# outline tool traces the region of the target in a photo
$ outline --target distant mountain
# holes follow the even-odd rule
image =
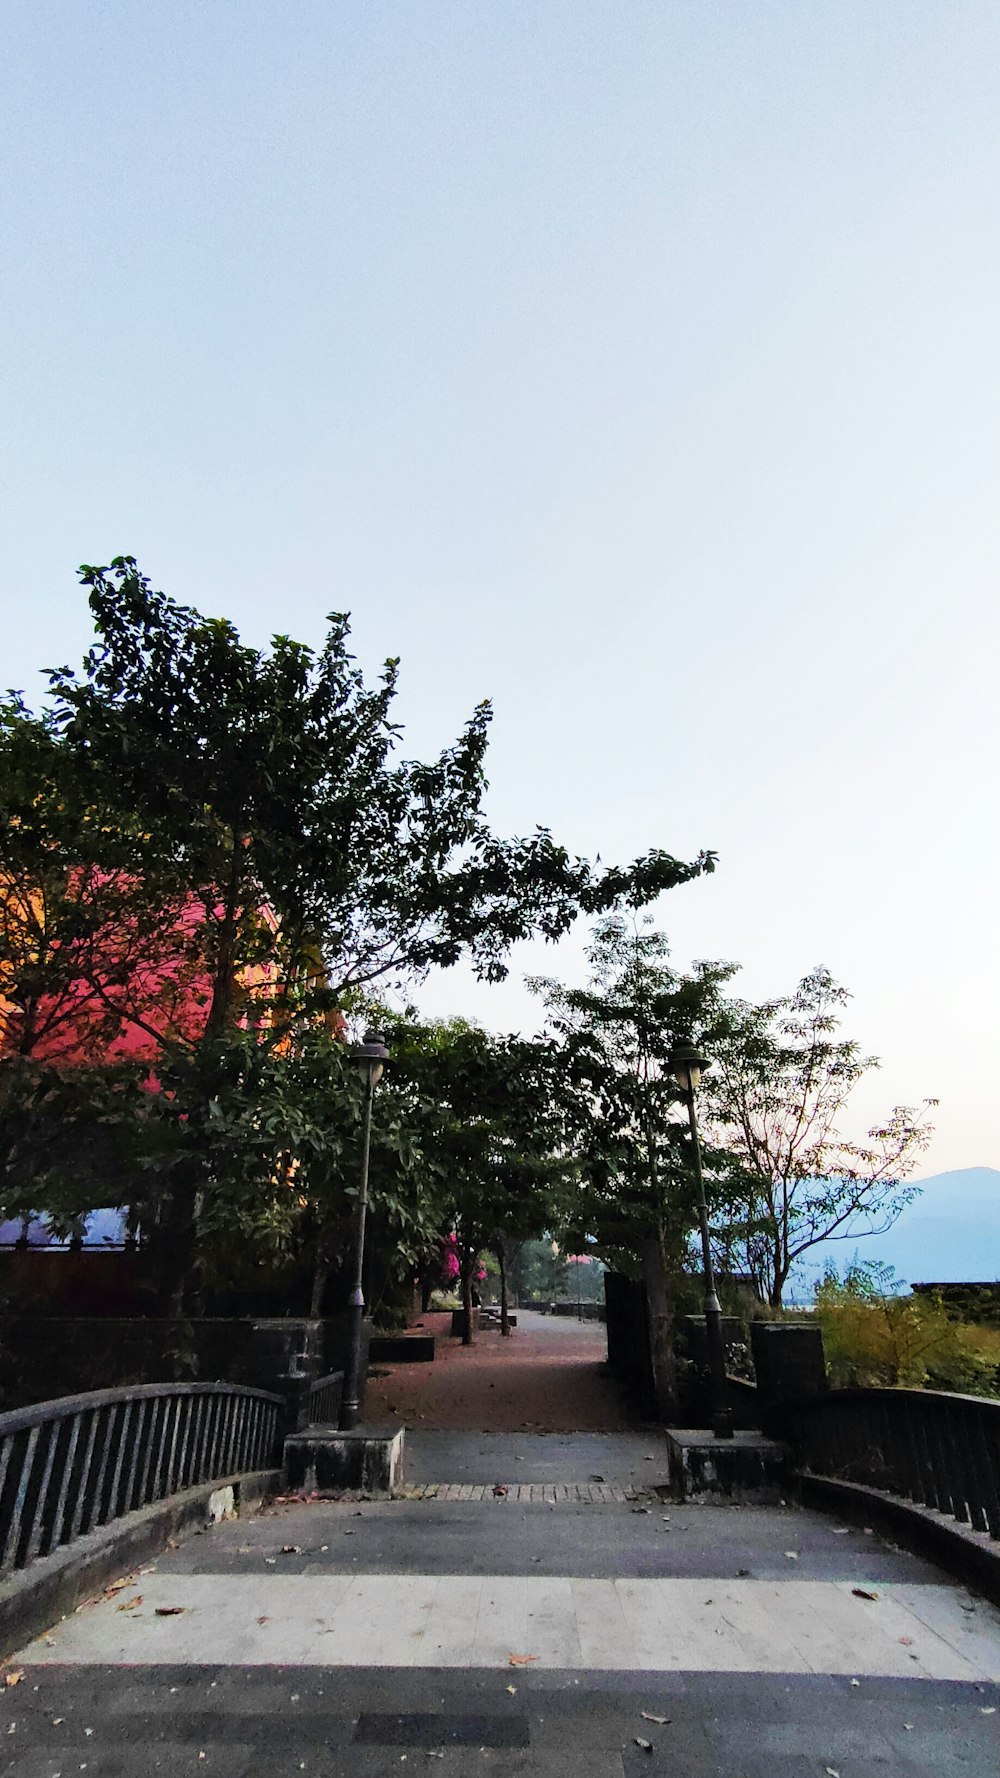
[[[841,1274],[852,1259],[875,1260],[892,1266],[898,1278],[908,1284],[924,1282],[992,1282],[1000,1279],[1000,1171],[984,1166],[942,1173],[916,1182],[921,1193],[902,1213],[888,1233],[877,1237],[828,1242],[811,1249],[800,1264],[794,1283],[794,1300],[806,1300],[830,1261]]]

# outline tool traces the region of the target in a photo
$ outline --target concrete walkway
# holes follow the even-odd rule
[[[242,1778],[301,1773],[351,1778],[412,1769],[561,1778],[618,1778],[641,1771],[679,1778],[862,1778],[995,1778],[1000,1768],[1000,1613],[945,1581],[937,1571],[871,1536],[794,1507],[743,1509],[667,1505],[651,1490],[666,1474],[656,1467],[641,1498],[520,1501],[488,1492],[458,1501],[431,1494],[391,1502],[288,1504],[199,1536],[24,1650],[13,1665],[24,1677],[7,1695],[3,1770],[18,1778],[131,1778],[131,1774],[207,1772]],[[605,1444],[606,1471],[629,1469],[636,1453]]]
[[[15,1778],[139,1778],[209,1773],[218,1778],[378,1778],[417,1771],[516,1778],[989,1778],[1000,1775],[1000,1614],[921,1561],[864,1532],[790,1505],[744,1509],[670,1504],[663,1436],[633,1423],[601,1369],[601,1329],[570,1324],[530,1329],[503,1351],[495,1335],[432,1366],[399,1367],[378,1387],[425,1402],[425,1419],[408,1415],[407,1496],[394,1501],[287,1503],[196,1537],[53,1628],[10,1663],[0,1720],[0,1772]],[[511,1428],[519,1388],[535,1420],[557,1387],[560,1431]],[[600,1430],[599,1401],[613,1406],[619,1430]],[[491,1430],[460,1430],[470,1413]]]

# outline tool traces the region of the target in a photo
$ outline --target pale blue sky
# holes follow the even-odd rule
[[[159,585],[263,639],[276,627],[318,642],[326,610],[351,608],[363,664],[401,653],[408,745],[424,752],[449,739],[480,695],[497,701],[490,809],[506,831],[546,822],[575,849],[621,859],[653,845],[720,850],[719,874],[663,902],[677,957],[738,957],[749,994],[779,993],[820,960],[853,987],[852,1030],[884,1059],[881,1080],[858,1114],[934,1092],[944,1100],[926,1170],[1000,1162],[996,1125],[998,954],[996,624],[1000,266],[1000,4],[995,0],[797,0],[356,4],[231,0],[7,0],[0,14],[2,401],[0,544],[5,681],[34,688],[40,666],[78,658],[89,631],[74,566],[131,551]],[[458,971],[427,989],[426,1004],[503,1025],[536,1021],[519,985],[484,991]],[[580,969],[576,944],[517,959],[518,967]]]

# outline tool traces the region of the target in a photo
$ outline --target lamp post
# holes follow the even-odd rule
[[[712,1425],[713,1436],[722,1439],[732,1438],[734,1432],[732,1414],[727,1403],[725,1356],[721,1322],[721,1307],[715,1285],[699,1138],[695,1108],[695,1092],[702,1069],[709,1065],[692,1043],[675,1043],[668,1063],[687,1107],[692,1144],[703,1260],[704,1288],[704,1308],[709,1366]]]
[[[375,1086],[381,1077],[389,1053],[378,1033],[368,1032],[360,1048],[350,1052],[349,1058],[357,1067],[364,1083],[361,1180],[357,1208],[354,1260],[354,1285],[349,1299],[347,1352],[338,1422],[338,1430],[349,1431],[356,1426],[359,1415],[360,1383],[364,1309],[363,1278],[372,1108]]]

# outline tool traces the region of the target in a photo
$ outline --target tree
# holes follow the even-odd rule
[[[436,1157],[451,1225],[457,1234],[460,1282],[465,1312],[463,1343],[472,1344],[472,1287],[480,1256],[487,1248],[497,1259],[501,1286],[501,1327],[509,1334],[507,1263],[520,1244],[561,1220],[568,1173],[566,1157],[557,1150],[548,1087],[554,1066],[551,1046],[512,1037],[496,1037],[463,1020],[456,1019],[402,1032],[397,1061],[417,1090],[430,1126],[422,1145]]]
[[[677,1110],[678,1093],[667,1063],[677,1038],[702,1035],[717,1018],[723,987],[734,969],[728,964],[701,964],[686,976],[672,970],[666,938],[650,926],[615,915],[598,922],[588,954],[591,975],[585,988],[571,989],[544,977],[530,984],[545,1002],[549,1029],[562,1044],[561,1098],[564,1108],[565,1140],[578,1165],[581,1185],[568,1226],[569,1249],[578,1253],[592,1240],[599,1256],[614,1268],[641,1274],[646,1282],[658,1410],[665,1419],[672,1416],[676,1395],[669,1280],[684,1268],[696,1215],[690,1141],[686,1121]],[[706,1186],[718,1196],[728,1168],[727,1156],[706,1149]]]
[[[0,963],[3,997],[42,1000],[67,990],[67,955],[72,955],[71,999],[142,1032],[154,1048],[156,1077],[174,1121],[177,1148],[162,1178],[163,1300],[181,1308],[197,1258],[197,1226],[219,1186],[220,1131],[248,1118],[247,1147],[253,1149],[251,1080],[258,1065],[242,1034],[275,1051],[354,991],[398,983],[466,956],[485,979],[501,979],[511,943],[535,933],[554,940],[580,915],[623,903],[637,905],[715,865],[711,853],[685,864],[655,850],[625,869],[601,870],[567,853],[544,828],[508,841],[493,835],[482,812],[490,705],[479,704],[458,740],[428,764],[397,757],[399,731],[391,716],[399,663],[391,659],[372,688],[352,663],[347,617],[335,614],[319,653],[280,634],[267,651],[247,647],[227,621],[206,618],[153,590],[130,556],[82,571],[99,637],[78,674],[66,666],[49,674],[53,705],[37,719],[19,703],[4,738],[3,783],[16,787],[18,809],[38,825],[28,754],[35,745],[50,780],[69,789],[48,801],[60,810],[62,850],[35,852],[74,899],[79,855],[92,867],[95,890],[113,882],[120,906],[109,922],[123,950],[110,983],[108,947],[89,942],[109,929],[104,907],[89,909],[73,944],[29,945]],[[132,940],[169,939],[172,931],[201,1015],[183,1028],[132,993],[124,1010],[112,987],[128,990]],[[175,982],[168,970],[156,985],[167,996]],[[20,777],[8,770],[16,740]]]
[[[926,1099],[918,1109],[897,1105],[884,1122],[871,1128],[866,1142],[852,1142],[838,1129],[857,1081],[879,1064],[855,1042],[838,1037],[841,1014],[850,994],[821,966],[804,977],[792,995],[756,1006],[744,1001],[732,1002],[709,1043],[713,1066],[703,1078],[701,1095],[716,1141],[729,1149],[738,1165],[738,1187],[731,1200],[729,1239],[737,1247],[761,1297],[779,1308],[793,1264],[819,1242],[884,1233],[919,1189],[902,1184],[933,1134],[927,1114],[936,1101]]]

